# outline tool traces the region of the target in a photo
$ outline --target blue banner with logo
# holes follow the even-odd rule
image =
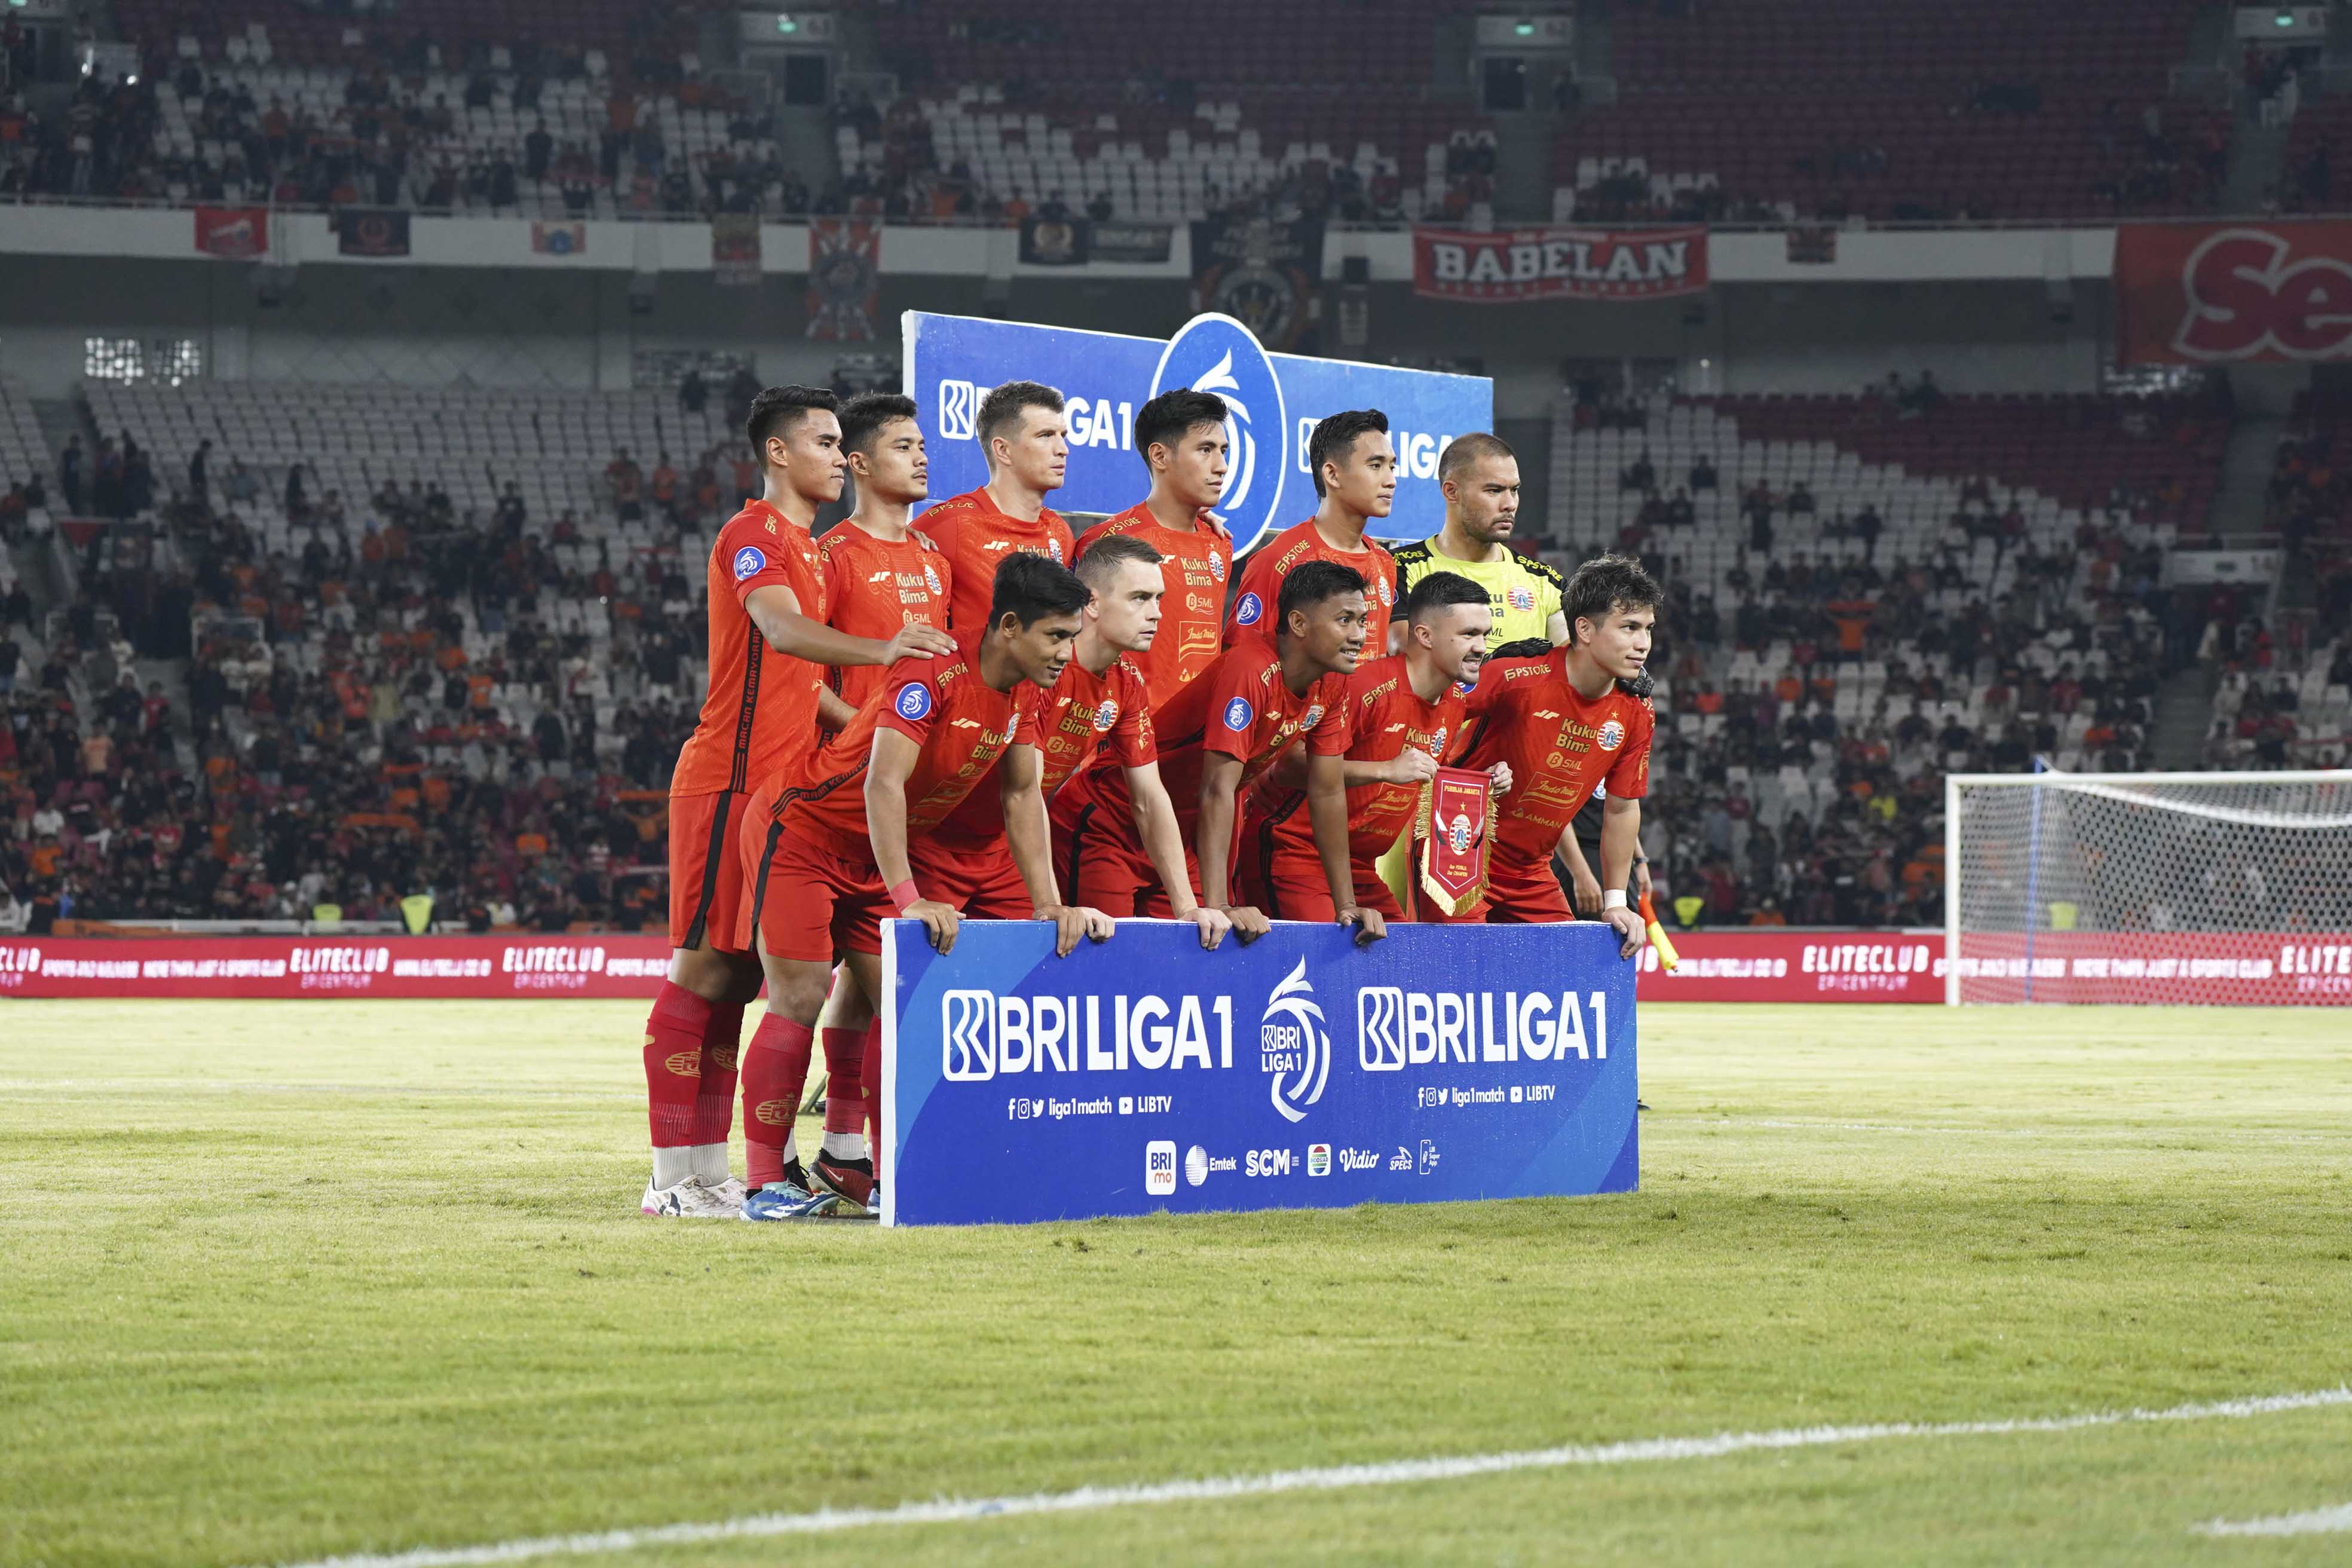
[[[904,314],[905,388],[917,404],[928,449],[932,499],[944,499],[986,483],[986,465],[972,424],[988,390],[1008,380],[1032,380],[1055,387],[1066,399],[1069,454],[1066,482],[1047,499],[1057,510],[1110,514],[1143,500],[1150,479],[1131,440],[1135,411],[1160,392],[1183,387],[1215,393],[1228,403],[1231,468],[1220,515],[1241,552],[1316,510],[1317,500],[1307,460],[1307,438],[1321,417],[1344,409],[1375,407],[1386,412],[1398,457],[1399,482],[1391,514],[1370,524],[1374,537],[1416,541],[1437,531],[1444,515],[1435,471],[1442,447],[1455,435],[1494,427],[1491,379],[1267,353],[1243,322],[1223,313],[1196,316],[1170,341],[912,311]]]
[[[1387,939],[1361,949],[1338,926],[1287,921],[1246,948],[1232,939],[1204,953],[1191,924],[1123,920],[1113,941],[1055,958],[1053,926],[1038,921],[966,921],[950,955],[933,952],[919,921],[885,922],[885,980],[895,1003],[885,1024],[886,1222],[893,1224],[1008,1223],[1111,1215],[1592,1194],[1633,1190],[1637,1181],[1634,969],[1606,926],[1392,926]]]

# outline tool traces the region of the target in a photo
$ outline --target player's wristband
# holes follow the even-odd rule
[[[1624,890],[1621,889],[1611,889],[1602,892],[1601,905],[1603,911],[1628,907],[1628,901]]]
[[[914,902],[919,901],[919,894],[915,884],[910,879],[891,885],[887,890],[896,910],[902,915]]]

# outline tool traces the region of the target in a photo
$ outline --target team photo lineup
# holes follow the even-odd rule
[[[1133,426],[1145,497],[1078,535],[1046,502],[1065,480],[1069,439],[1062,394],[1040,383],[1009,379],[981,398],[973,424],[991,476],[983,488],[931,502],[918,407],[903,395],[770,387],[752,402],[746,431],[764,488],[720,530],[709,561],[709,689],[670,786],[670,972],[647,1019],[644,1055],[654,1165],[641,1205],[646,1215],[770,1220],[875,1215],[883,997],[880,921],[912,919],[946,955],[963,919],[1051,921],[1062,955],[1139,916],[1192,923],[1204,950],[1263,936],[1273,920],[1335,921],[1376,942],[1392,921],[1530,923],[1575,921],[1554,855],[1593,881],[1572,826],[1588,803],[1598,808],[1597,908],[1630,960],[1645,940],[1640,821],[1654,716],[1643,676],[1662,594],[1636,560],[1601,555],[1568,576],[1508,547],[1521,485],[1512,448],[1491,434],[1457,436],[1437,459],[1446,523],[1433,538],[1392,552],[1365,530],[1390,511],[1399,475],[1385,414],[1351,409],[1317,422],[1307,454],[1318,510],[1240,559],[1215,513],[1232,461],[1227,406],[1211,392],[1171,390],[1141,405]],[[1425,907],[1410,866],[1415,839],[1431,832],[1423,789],[1446,764],[1485,775],[1495,808],[1457,834],[1487,857],[1485,890],[1458,908]],[[804,1159],[793,1123],[817,1061],[824,1072],[823,1143]],[[847,485],[856,509],[819,537],[810,526]],[[739,1081],[748,1169],[729,1168]],[[741,1026],[764,982],[768,1003],[747,1042]]]

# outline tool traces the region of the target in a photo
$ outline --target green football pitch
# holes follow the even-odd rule
[[[2216,1536],[2200,1526],[2345,1509],[2351,1489],[2352,1341],[2352,1032],[2341,1012],[1652,1006],[1642,1015],[1643,1190],[1619,1197],[924,1231],[642,1219],[641,1005],[393,1003],[0,1005],[0,1563],[273,1565],[414,1551],[413,1563],[540,1561],[511,1543],[604,1531],[550,1561],[688,1564],[1243,1562],[2306,1563],[2352,1559],[2352,1532]],[[664,1526],[1228,1479],[1254,1484],[1056,1500],[1056,1505],[777,1522],[736,1536],[645,1535]],[[1401,1466],[1265,1482],[1270,1474],[1553,1450],[1519,1468]]]

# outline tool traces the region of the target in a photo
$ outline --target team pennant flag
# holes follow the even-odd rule
[[[1441,767],[1424,789],[1421,813],[1421,879],[1423,890],[1447,915],[1460,914],[1481,897],[1487,872],[1492,779],[1482,771]]]

